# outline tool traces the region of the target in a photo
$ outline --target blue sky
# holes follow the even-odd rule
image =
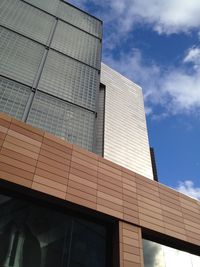
[[[155,150],[158,172],[160,182],[195,197],[200,199],[200,14],[200,0],[194,0],[105,0],[70,0],[69,2],[102,19],[104,23],[103,60],[108,65],[140,85],[143,89],[150,143]]]

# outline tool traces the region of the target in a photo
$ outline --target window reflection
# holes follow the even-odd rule
[[[53,211],[47,208],[41,207],[19,200],[0,195],[0,244],[5,244],[0,246],[0,266],[3,267],[74,267],[106,267],[106,261],[105,256],[106,250],[106,230],[104,226],[64,214]]]
[[[144,239],[143,242],[144,263],[144,267],[172,267],[176,266],[187,267],[199,267],[200,265],[200,257],[183,251],[166,246],[147,240]]]
[[[164,258],[163,254],[162,245],[161,245],[157,243],[146,240],[143,240],[143,244],[144,258],[145,267],[165,267]]]

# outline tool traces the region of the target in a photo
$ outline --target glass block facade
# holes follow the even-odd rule
[[[71,142],[80,145],[91,152],[94,148],[94,128],[97,109],[96,104],[98,95],[100,79],[101,45],[102,25],[101,21],[61,0],[29,0],[25,1],[19,0],[2,0],[0,4],[0,59],[1,63],[0,68],[0,111],[5,112],[37,127],[43,129]]]

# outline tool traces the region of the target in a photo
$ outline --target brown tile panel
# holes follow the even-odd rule
[[[108,188],[108,189],[112,189],[110,190],[115,191],[121,194],[122,194],[123,189],[122,186],[123,185],[122,182],[115,180],[104,175],[99,175],[98,173],[98,185],[101,185]],[[117,181],[117,183],[114,182]]]
[[[35,174],[42,177],[47,178],[56,182],[60,183],[64,185],[67,185],[68,183],[68,177],[69,173],[66,173],[66,177],[62,177],[57,174],[49,173],[51,172],[38,168],[36,168]]]
[[[21,177],[28,180],[33,180],[34,173],[32,172],[27,171],[23,169],[16,167],[15,167],[12,165],[7,164],[3,162],[0,162],[0,170],[7,173]]]
[[[107,200],[118,205],[122,207],[123,205],[123,200],[116,197],[114,197],[104,192],[98,191],[97,192],[97,197],[100,198]]]
[[[95,176],[91,174],[85,172],[80,169],[78,169],[77,164],[74,169],[74,165],[75,164],[71,163],[70,172],[72,174],[82,178],[88,180],[92,182],[97,183],[97,178],[96,174]]]
[[[163,221],[163,215],[155,212],[152,210],[151,210],[141,207],[138,208],[139,213],[146,215],[155,219],[158,219],[159,221]]]
[[[136,187],[136,183],[135,180],[132,180],[126,177],[123,177],[122,175],[122,183],[128,185],[133,186],[131,187]]]
[[[82,148],[78,146],[73,144],[73,151],[76,151],[82,154],[97,160],[99,160],[99,156]]]
[[[98,167],[106,170],[115,174],[119,176],[121,176],[122,172],[122,171],[117,168],[114,167],[109,165],[110,164],[103,163],[99,161],[98,166]]]
[[[35,172],[35,166],[30,165],[26,163],[10,157],[6,156],[2,154],[0,156],[0,161],[1,163],[5,163],[9,165],[17,168],[26,171],[33,173]]]
[[[127,174],[131,176],[136,177],[136,173],[130,170],[123,167],[122,168],[122,176],[125,174]]]
[[[15,152],[23,155],[33,159],[37,160],[38,156],[38,153],[33,152],[24,148],[19,147],[18,145],[12,144],[8,142],[4,141],[3,145],[1,146],[7,149],[11,150]]]
[[[14,174],[6,172],[1,169],[0,171],[0,179],[1,179],[17,184],[30,188],[31,188],[32,182],[32,180],[25,179],[17,175],[19,174],[16,173]],[[1,165],[0,167],[1,168]]]
[[[98,164],[98,160],[96,158],[92,158],[88,156],[77,151],[72,150],[72,156],[78,158],[87,162],[95,166],[99,165]]]
[[[173,199],[175,202],[176,200],[179,201],[180,193],[170,188],[158,183],[158,185],[161,198],[163,194],[164,195],[171,199]]]
[[[120,267],[123,266],[138,266],[143,267],[143,262],[142,245],[141,238],[142,240],[141,233],[141,229],[130,224],[125,223],[121,221],[119,223],[120,251]]]
[[[88,200],[82,198],[76,195],[74,195],[67,193],[66,198],[66,200],[79,205],[95,210],[97,210],[97,204]]]
[[[97,204],[110,208],[116,211],[118,211],[122,213],[123,213],[123,207],[120,205],[114,203],[105,199],[98,197],[97,202]]]
[[[10,126],[10,129],[15,132],[19,133],[30,138],[39,142],[41,142],[43,138],[43,134],[44,134],[42,131],[38,130],[35,128],[31,127],[31,126],[15,120],[16,119],[12,119],[12,122]]]
[[[98,172],[102,174],[103,175],[107,175],[109,177],[113,178],[115,180],[122,181],[122,176],[111,171],[103,168],[99,166],[98,167]]]
[[[11,118],[3,114],[0,114],[0,147],[1,151],[0,158],[0,178],[15,183],[22,185],[89,208],[123,220],[121,227],[124,237],[121,242],[120,249],[123,253],[123,259],[120,261],[122,266],[141,266],[140,258],[141,250],[141,244],[138,244],[134,238],[139,235],[138,228],[133,226],[133,224],[183,240],[199,245],[200,237],[200,203],[169,188],[148,179],[83,149],[68,143],[50,134],[45,133],[28,125]],[[134,253],[131,249],[135,247]]]
[[[49,172],[57,175],[62,177],[66,177],[68,176],[69,168],[70,168],[69,166],[65,166],[65,170],[59,169],[55,166],[51,166],[50,164],[44,163],[38,160],[37,167],[38,168],[42,169]]]
[[[34,182],[47,186],[51,188],[53,188],[60,191],[65,192],[67,191],[67,185],[62,184],[56,181],[54,181],[50,179],[40,176],[36,175],[34,175],[33,182]]]
[[[41,155],[39,155],[38,160],[39,161],[55,168],[63,171],[69,172],[70,161],[68,160],[66,160],[64,164],[56,161],[45,156]]]
[[[137,195],[138,204],[140,207],[140,203],[145,203],[151,205],[153,207],[157,207],[155,208],[161,209],[161,205],[160,201],[156,201],[155,199],[153,200],[145,196]]]
[[[177,215],[168,211],[162,210],[163,218],[166,219],[164,218],[169,218],[181,223],[183,223],[183,216]]]
[[[157,203],[160,203],[160,199],[159,196],[152,194],[146,192],[141,189],[143,188],[139,189],[137,187],[137,195],[140,196],[141,196],[149,200],[153,201]]]
[[[46,144],[42,143],[41,150],[43,150],[54,155],[54,154],[60,157],[64,157],[62,158],[67,159],[71,160],[71,150],[67,148],[65,152],[64,152],[60,150],[50,146]]]
[[[0,118],[0,122],[1,128],[7,129],[10,127],[11,119],[10,121]],[[1,131],[5,131],[2,129],[1,129]]]
[[[97,177],[97,171],[91,169],[78,163],[71,161],[71,168],[75,169],[82,172],[91,175],[89,176]]]
[[[6,133],[7,133],[9,128],[6,127],[0,124],[0,134],[2,135],[0,135],[2,139],[4,139],[6,135]]]
[[[89,180],[87,180],[84,178],[74,175],[70,173],[69,178],[69,180],[71,180],[78,183],[82,184],[89,187],[89,188],[96,189],[97,189],[97,183],[93,182]]]
[[[193,215],[189,214],[187,214],[183,212],[183,218],[186,220],[188,220],[192,222],[199,223],[200,221],[200,217],[197,213],[197,216],[195,213],[196,217],[195,218],[193,213]]]
[[[200,235],[195,232],[195,227],[193,231],[186,230],[186,236],[189,238],[193,238],[197,240],[198,240],[200,246]]]
[[[133,195],[134,194],[135,196],[136,192],[136,187],[133,186],[125,183],[122,183],[123,190],[124,192],[128,191],[132,193],[130,194]],[[129,193],[128,194],[129,196]]]
[[[140,225],[140,223],[138,217],[135,217],[131,215],[129,215],[125,213],[123,215],[123,220],[126,222],[131,223],[136,225]]]
[[[1,153],[1,154],[6,156],[10,158],[18,160],[24,163],[26,163],[32,166],[36,166],[37,160],[24,155],[16,152],[14,151],[3,147]]]
[[[96,172],[97,172],[98,167],[96,166],[98,165],[95,165],[87,161],[85,161],[85,160],[74,156],[72,152],[72,162],[74,162],[83,166]]]
[[[49,185],[44,185],[40,183],[34,182],[33,183],[31,188],[34,190],[36,190],[47,194],[50,195],[54,196],[58,198],[65,199],[66,193],[56,189],[48,186]]]
[[[93,196],[97,196],[97,190],[87,186],[88,185],[84,185],[80,183],[78,183],[70,179],[68,183],[69,188],[72,188],[77,189],[81,191],[89,194]]]
[[[117,179],[115,179],[105,174],[99,173],[98,171],[98,181],[102,180],[103,181],[107,182],[111,185],[109,186],[113,186],[113,188],[117,188],[113,185],[115,185],[121,188],[121,192],[122,190],[122,181],[121,181]]]
[[[158,185],[155,184],[154,181],[153,181],[149,179],[147,179],[141,176],[141,178],[137,178],[137,174],[136,176],[136,182],[137,186],[139,189],[142,188],[144,189],[144,191],[148,192],[152,190],[154,195],[158,195],[159,190]]]
[[[198,239],[190,237],[189,238],[188,236],[187,241],[195,245],[200,246],[200,241]]]
[[[93,195],[83,191],[82,190],[73,188],[69,186],[67,192],[67,194],[73,195],[81,198],[91,202],[94,203],[96,203],[96,198],[97,200],[96,196]]]
[[[129,202],[123,201],[124,213],[129,214],[130,215],[134,213],[134,214],[137,213],[137,218],[138,216],[138,210],[139,212],[138,206],[134,204],[130,204]]]
[[[122,192],[121,192],[114,190],[106,184],[105,185],[104,187],[104,183],[99,183],[101,184],[98,184],[97,188],[99,189],[97,190],[108,194],[114,197],[116,197],[122,199]]]
[[[0,138],[0,151],[1,151],[4,141],[5,140]]]
[[[123,219],[123,212],[115,211],[114,209],[98,204],[97,205],[97,211],[104,213],[111,216],[115,217],[119,219]]]
[[[40,145],[42,144],[38,142],[38,146],[37,146],[34,144],[28,143],[30,142],[25,142],[23,139],[23,141],[14,137],[9,135],[9,131],[8,134],[5,139],[5,141],[9,142],[10,143],[18,146],[22,148],[24,148],[30,151],[35,153],[39,153],[40,149],[39,145]]]
[[[180,239],[184,241],[188,241],[188,240],[185,234],[182,234],[177,232],[173,230],[166,229],[165,232],[165,234],[171,236],[175,238]]]
[[[51,134],[45,132],[44,135],[43,143],[48,145],[52,147],[62,151],[66,153],[66,151],[71,152],[72,154],[72,149],[73,145],[59,138],[58,138],[55,136]]]
[[[44,149],[42,145],[42,148],[40,150],[40,155],[55,161],[60,163],[63,164],[69,165],[71,161],[71,154],[64,153],[64,157],[62,156],[60,156],[56,154]]]
[[[180,202],[179,204],[177,203],[173,203],[166,200],[164,200],[161,198],[160,198],[162,206],[163,205],[169,207],[175,210],[182,211],[182,207],[180,206]]]
[[[118,165],[115,163],[111,161],[101,157],[98,157],[98,161],[101,163],[105,163],[105,164],[110,166],[121,171],[123,170],[123,167],[119,166],[121,165]]]

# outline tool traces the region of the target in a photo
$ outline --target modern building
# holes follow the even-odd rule
[[[142,91],[141,87],[134,83],[104,64],[102,64],[101,73],[101,82],[104,86],[105,90],[104,136],[104,142],[103,155],[105,158],[146,177],[153,179],[153,175],[147,131],[145,114]]]
[[[100,66],[101,54],[102,22],[96,18],[60,0],[0,0],[0,100],[0,175],[0,266],[5,267],[132,267],[200,267],[200,203],[153,180],[149,151],[149,147],[141,88],[105,65]]]
[[[100,86],[102,22],[88,14],[60,0],[48,1],[40,1],[2,0],[0,4],[0,27],[1,41],[0,54],[1,58],[0,75],[0,88],[1,92],[0,105],[0,110],[9,114],[27,123],[51,133],[91,151],[149,178],[153,179],[151,160],[145,118],[143,99],[141,88],[132,82],[102,63],[101,82],[105,87]]]

